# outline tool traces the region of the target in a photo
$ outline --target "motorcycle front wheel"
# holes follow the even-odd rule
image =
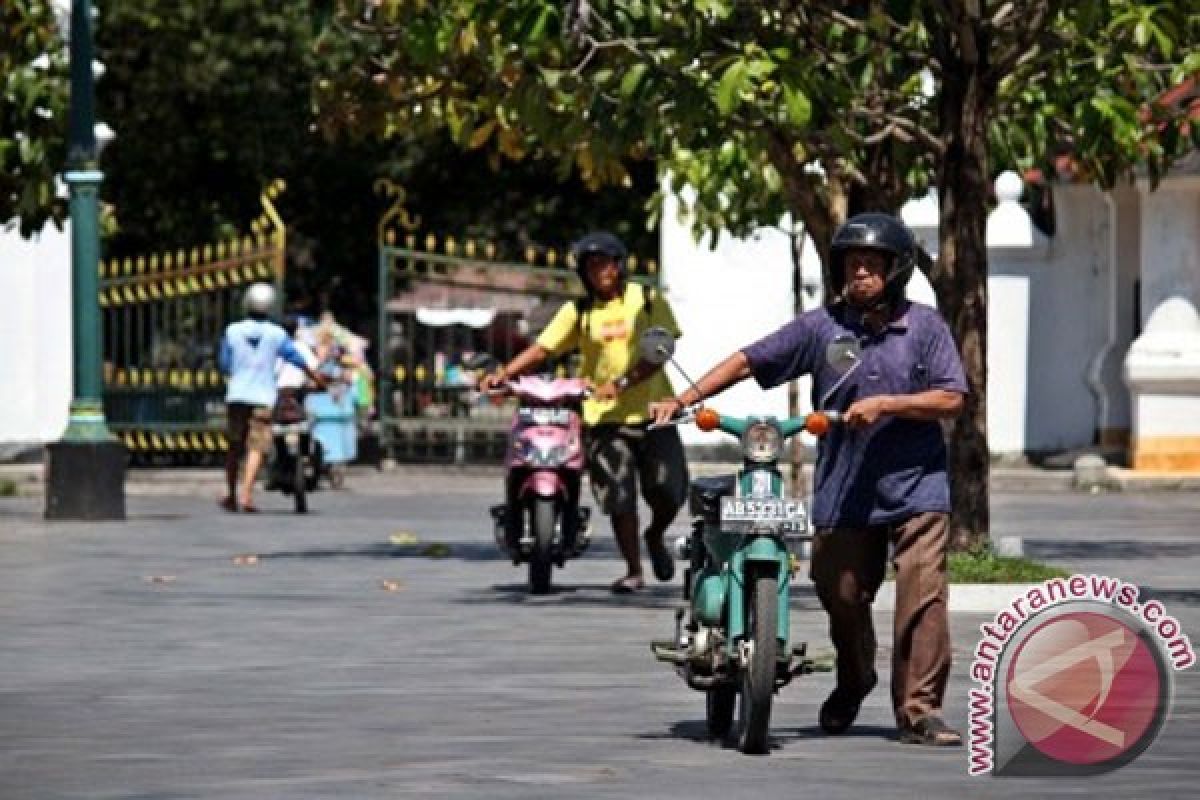
[[[531,594],[545,594],[550,591],[554,560],[553,545],[558,514],[554,498],[535,497],[531,506],[533,543],[529,558],[529,585]]]
[[[302,453],[298,453],[293,460],[292,489],[295,513],[307,513],[307,501],[306,492],[307,488],[306,459]]]
[[[764,754],[768,752],[768,737],[775,680],[778,649],[777,628],[778,599],[777,594],[778,582],[775,573],[757,570],[747,573],[746,589],[747,611],[752,615],[746,628],[747,637],[753,640],[753,651],[742,672],[740,707],[740,732],[739,749],[746,754]]]

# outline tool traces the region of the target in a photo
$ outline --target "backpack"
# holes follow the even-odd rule
[[[572,302],[578,318],[581,332],[587,333],[591,317],[590,313],[595,299],[589,294],[581,298],[576,298]],[[642,305],[637,314],[652,312],[653,304],[657,294],[657,289],[640,283],[636,281],[628,281],[625,290],[625,297],[627,297],[631,287],[635,285],[641,288]]]

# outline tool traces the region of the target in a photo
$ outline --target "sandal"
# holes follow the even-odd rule
[[[634,575],[628,575],[613,582],[610,587],[610,591],[614,594],[632,594],[645,588],[644,580],[640,576]]]
[[[962,737],[959,732],[949,727],[938,715],[928,715],[901,729],[900,738],[903,743],[943,747],[962,746]]]
[[[857,717],[861,707],[862,702],[873,689],[877,682],[877,677],[873,672],[870,679],[864,690],[856,696],[841,687],[836,687],[822,705],[819,712],[819,724],[823,731],[831,735],[839,735],[845,733],[851,726]]]
[[[643,534],[655,577],[661,582],[668,582],[674,577],[675,569],[674,560],[664,541],[664,535],[661,534],[657,537],[652,537],[647,534]]]

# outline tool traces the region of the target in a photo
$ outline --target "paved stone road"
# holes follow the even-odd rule
[[[284,513],[283,497],[266,497],[263,515],[220,516],[209,497],[134,497],[127,524],[45,525],[35,498],[0,501],[0,800],[136,798],[742,798],[751,796],[830,798],[983,797],[1196,797],[1200,765],[1200,668],[1178,676],[1174,711],[1160,740],[1132,766],[1098,779],[1071,781],[968,779],[965,750],[931,751],[895,743],[884,690],[870,696],[852,736],[828,739],[815,728],[816,708],[832,686],[830,674],[811,676],[785,689],[775,705],[772,755],[753,759],[704,739],[703,700],[649,656],[648,641],[669,633],[677,589],[664,586],[630,599],[611,598],[604,587],[619,571],[610,538],[602,534],[593,552],[555,575],[564,588],[543,599],[524,594],[523,574],[496,556],[484,517],[492,494],[478,484],[390,483],[381,479],[347,492],[318,494],[306,518]],[[1200,495],[1025,494],[995,499],[996,534],[1025,536],[1029,551],[1069,567],[1109,573],[1151,587],[1200,642]],[[966,722],[967,663],[982,615],[954,615],[953,630],[957,659],[946,715],[958,726]],[[795,602],[794,633],[823,649],[828,643],[812,593],[803,587]],[[389,537],[412,533],[419,543],[395,546]],[[881,645],[890,645],[887,617],[879,615]],[[427,556],[430,542],[448,546],[445,558]],[[235,564],[235,555],[257,553],[257,564]]]

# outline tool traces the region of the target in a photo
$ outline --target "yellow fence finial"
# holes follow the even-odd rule
[[[387,178],[380,178],[375,182],[374,187],[375,192],[391,199],[391,203],[380,219],[378,225],[378,240],[386,243],[386,232],[393,223],[397,223],[404,229],[410,232],[414,231],[419,227],[420,219],[411,215],[405,206],[407,193],[402,186]]]

